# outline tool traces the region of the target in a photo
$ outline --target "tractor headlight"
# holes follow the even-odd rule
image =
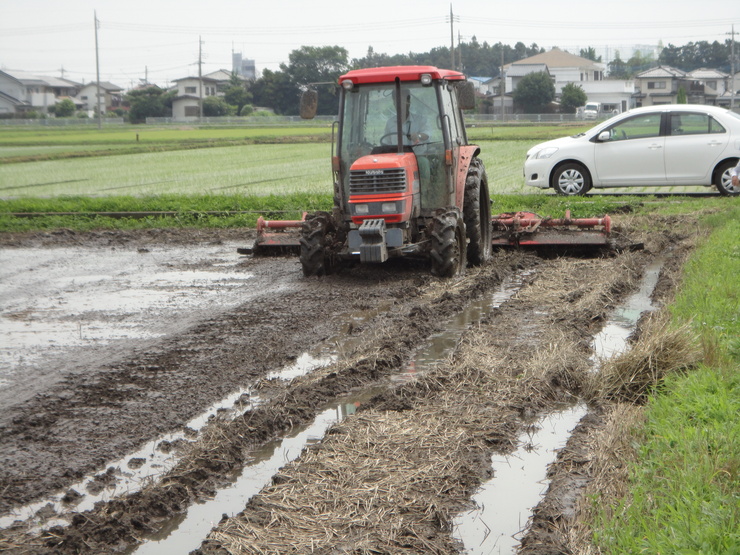
[[[422,74],[420,77],[421,84],[424,86],[428,86],[432,84],[432,75],[430,74]]]
[[[384,214],[392,214],[397,212],[397,206],[396,202],[384,202],[381,206],[381,212]]]
[[[367,204],[355,204],[354,206],[355,210],[355,214],[360,215],[365,215],[369,214],[369,205]]]
[[[558,148],[554,147],[548,147],[550,148],[545,148],[541,150],[536,154],[535,158],[540,159],[545,159],[549,158],[553,155],[558,151]]]

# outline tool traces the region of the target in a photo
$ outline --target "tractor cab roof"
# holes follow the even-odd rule
[[[381,67],[353,70],[346,73],[339,78],[339,85],[344,81],[350,80],[354,85],[380,83],[392,83],[397,79],[402,82],[416,82],[421,81],[421,75],[430,75],[433,80],[445,79],[447,80],[464,81],[465,77],[461,72],[442,69],[432,66],[391,66],[389,67]]]

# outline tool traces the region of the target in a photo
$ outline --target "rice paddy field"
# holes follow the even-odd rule
[[[0,129],[0,198],[9,199],[36,197],[82,196],[235,195],[251,196],[331,193],[331,126],[325,125],[317,127],[214,128],[135,128],[130,126],[120,129]],[[570,126],[544,126],[540,127],[476,127],[469,130],[470,140],[481,146],[481,157],[487,169],[491,194],[552,194],[524,185],[522,167],[527,150],[541,141],[579,132],[583,128]],[[675,191],[671,188],[632,189],[633,192],[670,192],[707,191],[702,187],[684,188]]]
[[[594,466],[593,473],[599,477],[614,473],[609,485],[589,491],[585,498],[584,548],[571,553],[740,553],[739,459],[740,349],[738,334],[740,254],[737,239],[740,229],[740,198],[673,196],[665,199],[597,194],[584,198],[566,198],[524,186],[521,167],[527,150],[540,141],[580,132],[574,127],[537,127],[471,127],[470,140],[480,144],[497,210],[530,209],[546,214],[572,208],[575,216],[608,212],[619,216],[622,225],[655,242],[646,253],[673,252],[679,241],[691,240],[691,248],[671,255],[676,260],[667,265],[664,297],[672,324],[690,329],[701,344],[702,360],[667,377],[655,372],[656,352],[678,353],[678,347],[657,348],[643,329],[644,356],[627,361],[619,384],[640,385],[630,371],[640,365],[655,385],[647,400],[640,397],[634,420],[620,423],[616,442],[599,444],[607,456],[603,467]],[[254,222],[240,215],[210,216],[210,211],[253,210],[267,213],[325,208],[331,201],[331,127],[197,129],[126,127],[114,129],[0,129],[0,232],[31,231],[25,239],[54,235],[72,244],[85,234],[106,244],[110,234],[76,233],[121,225],[161,227],[250,227]],[[596,320],[615,289],[610,284],[601,298],[590,294],[594,279],[580,269],[596,262],[605,266],[594,274],[623,285],[630,266],[605,256],[595,261],[577,260],[569,274],[553,273],[547,283],[568,290],[563,303],[551,302],[559,310],[573,315],[586,303],[591,303],[580,326],[565,318],[568,330],[584,329]],[[174,217],[123,221],[93,214],[109,211],[178,211]],[[246,326],[240,318],[231,341],[213,341],[210,332],[193,334],[210,354],[214,343],[243,346]],[[481,346],[495,346],[494,340],[518,338],[522,316],[515,314],[516,331],[508,334],[493,326]],[[304,279],[301,289],[326,294],[316,308],[336,301],[337,291]],[[84,212],[66,217],[13,218],[9,212]],[[398,309],[399,299],[415,299],[421,282],[414,282],[414,295],[400,294],[392,298],[393,313],[402,318],[406,312]],[[437,310],[445,303],[457,306],[465,302],[447,292],[436,301],[425,300]],[[632,189],[628,193],[689,192],[690,188]],[[29,421],[35,427],[54,398],[49,397]],[[628,260],[646,256],[639,248],[648,241],[623,255]],[[314,312],[297,302],[295,319]],[[264,270],[272,285],[282,267]],[[158,367],[138,363],[131,368],[147,372]],[[16,233],[2,233],[10,250]],[[259,358],[265,342],[249,354]],[[70,233],[34,233],[62,228]],[[654,232],[660,223],[669,229],[664,234]],[[111,430],[91,420],[94,430]],[[396,330],[401,326],[389,325],[373,329]],[[244,371],[244,358],[236,357],[240,371]],[[558,357],[567,350],[562,346],[553,351]],[[147,257],[148,245],[135,252]],[[358,297],[349,280],[351,298]],[[265,310],[272,318],[280,311]],[[171,357],[177,367],[183,359]],[[177,407],[186,403],[177,395]],[[20,310],[13,317],[28,317]],[[71,425],[58,428],[79,431]],[[446,407],[465,404],[444,402]],[[101,401],[95,396],[95,412]]]

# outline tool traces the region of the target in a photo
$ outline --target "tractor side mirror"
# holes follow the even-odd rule
[[[471,110],[475,108],[475,89],[473,83],[467,81],[461,85],[458,94],[459,105],[462,110]]]
[[[318,103],[318,92],[312,89],[308,89],[302,93],[300,101],[300,107],[299,114],[302,119],[313,119],[316,115]]]

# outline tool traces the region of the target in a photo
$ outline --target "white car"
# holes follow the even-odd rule
[[[527,152],[524,171],[526,185],[544,188],[552,187],[559,195],[584,195],[592,188],[620,187],[691,186],[716,186],[721,195],[739,195],[740,188],[732,185],[730,173],[740,159],[740,115],[720,107],[682,104],[653,106],[634,109],[612,118],[583,133],[538,144]]]

